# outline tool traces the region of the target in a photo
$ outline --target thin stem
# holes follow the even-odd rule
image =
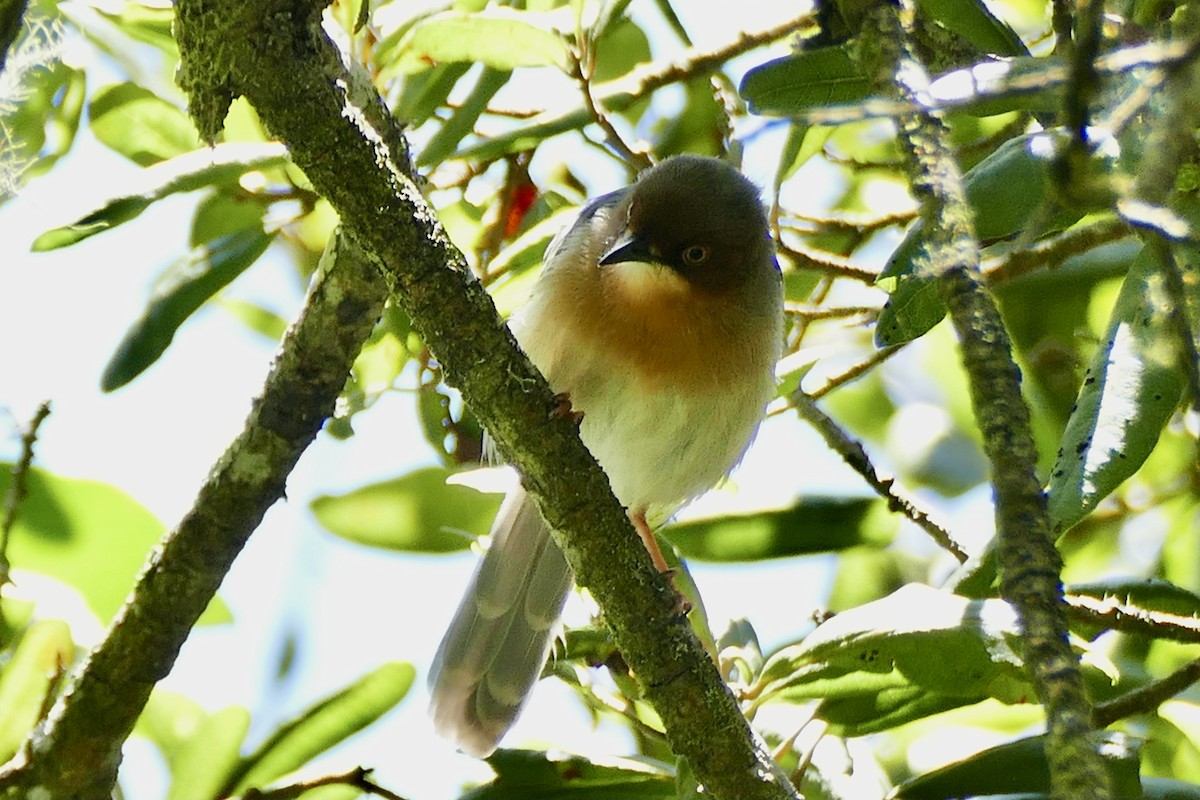
[[[909,500],[899,495],[894,488],[894,480],[880,478],[862,444],[851,437],[830,417],[817,406],[812,397],[798,390],[789,398],[802,418],[816,429],[830,447],[841,456],[848,465],[861,475],[870,487],[888,502],[889,510],[901,513],[928,533],[935,542],[961,563],[967,561],[968,555],[949,533],[931,519],[927,513],[918,508]]]

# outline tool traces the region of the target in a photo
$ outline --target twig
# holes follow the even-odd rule
[[[1039,241],[1027,247],[1013,251],[984,270],[984,276],[990,286],[1014,279],[1041,267],[1055,268],[1068,258],[1130,235],[1132,231],[1128,223],[1120,217],[1107,217]]]
[[[873,285],[878,278],[878,274],[869,270],[851,264],[848,259],[830,253],[814,250],[800,246],[793,246],[777,241],[777,250],[779,254],[795,262],[799,268],[808,269],[825,273],[835,277],[842,277]]]
[[[870,233],[880,229],[896,225],[904,225],[911,221],[917,215],[912,210],[869,216],[858,216],[851,214],[823,216],[790,212],[786,216],[811,224],[818,229],[850,229],[863,233]]]
[[[1102,599],[1084,595],[1066,595],[1065,599],[1072,617],[1092,623],[1099,623],[1113,630],[1161,639],[1200,644],[1200,619],[1151,610],[1120,602],[1110,596]]]
[[[813,427],[833,450],[838,453],[849,466],[861,475],[870,487],[888,502],[888,510],[901,513],[928,533],[940,547],[949,552],[961,563],[967,561],[968,555],[946,530],[933,521],[927,513],[918,508],[909,500],[899,495],[894,489],[894,480],[880,478],[862,444],[848,435],[836,422],[819,408],[811,397],[798,390],[789,398],[801,417]]]
[[[27,479],[34,455],[34,447],[40,426],[50,413],[50,401],[43,401],[38,407],[21,437],[21,449],[20,456],[11,469],[11,481],[4,498],[3,518],[0,522],[0,590],[11,582],[10,571],[11,566],[7,556],[7,552],[11,534],[17,520],[20,506],[27,494]]]
[[[579,85],[584,102],[589,114],[604,134],[606,142],[624,161],[639,171],[649,168],[652,164],[646,153],[635,150],[628,145],[612,123],[604,109],[598,104],[592,90],[592,79],[596,64],[595,44],[590,33],[584,33],[578,39],[577,47],[570,55],[570,69],[569,74]]]
[[[328,786],[342,785],[357,789],[363,792],[390,800],[406,800],[403,797],[375,783],[370,777],[373,770],[369,768],[358,766],[344,773],[325,776],[306,781],[266,790],[250,789],[242,796],[244,800],[294,800],[310,790]]]
[[[1029,72],[1011,72],[1000,75],[991,72],[977,79],[973,92],[966,94],[958,90],[958,81],[954,82],[953,93],[938,92],[936,87],[920,99],[899,99],[888,97],[871,97],[853,104],[820,107],[801,114],[798,119],[814,125],[837,125],[877,118],[897,118],[920,111],[951,111],[976,104],[990,99],[1043,92],[1065,85],[1069,76],[1069,64],[1049,62],[1043,68]],[[1094,63],[1095,71],[1102,76],[1125,74],[1140,67],[1173,69],[1194,60],[1200,52],[1200,41],[1174,41],[1131,46],[1100,56]]]
[[[786,314],[807,320],[830,319],[838,319],[859,316],[870,318],[878,315],[880,308],[876,306],[851,306],[817,307],[787,302],[784,309]]]
[[[871,369],[885,361],[901,349],[906,343],[880,348],[865,360],[828,379],[824,384],[807,394],[808,398],[814,401],[819,399],[835,389],[856,379]]]
[[[1134,690],[1114,699],[1096,706],[1093,710],[1093,725],[1097,728],[1102,728],[1133,714],[1152,712],[1165,702],[1200,680],[1200,659],[1190,662],[1164,678]]]

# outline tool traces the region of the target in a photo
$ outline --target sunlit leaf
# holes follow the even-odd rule
[[[244,707],[229,707],[201,717],[193,733],[181,747],[170,757],[171,783],[166,800],[209,800],[215,797],[222,797],[221,790],[241,760],[241,748],[250,724],[250,714]]]
[[[300,768],[313,758],[366,727],[390,710],[405,697],[415,677],[415,669],[410,663],[388,662],[339,692],[321,701],[278,729],[252,754],[246,757],[219,797],[242,793],[252,788],[263,788]]]
[[[910,584],[882,599],[839,613],[820,625],[800,643],[783,649],[768,659],[757,682],[756,703],[822,700],[818,713],[844,735],[858,735],[887,728],[937,712],[990,697],[1013,703],[1033,697],[1015,648],[1020,635],[1014,610],[1001,600],[974,601],[918,584]]]
[[[56,60],[61,46],[53,25],[38,23],[21,39],[10,53],[5,71],[12,95],[0,104],[0,201],[14,193],[23,183],[47,172],[72,146],[78,129],[86,94],[86,74]]]
[[[1134,260],[1113,311],[1105,341],[1088,370],[1075,407],[1063,435],[1062,444],[1048,485],[1049,509],[1055,530],[1060,532],[1075,524],[1141,466],[1156,444],[1162,430],[1179,401],[1185,384],[1179,361],[1179,345],[1170,320],[1171,303],[1149,247]]]
[[[110,200],[103,206],[74,223],[45,232],[34,241],[32,248],[36,253],[68,246],[134,218],[155,201],[172,194],[191,191],[235,180],[247,171],[282,164],[286,161],[286,149],[278,143],[217,144],[211,148],[193,151],[146,169],[141,173],[133,190]]]
[[[567,52],[564,41],[559,34],[544,27],[545,16],[496,8],[477,13],[446,12],[429,17],[412,26],[398,46],[395,68],[405,72],[421,70],[442,63],[463,61],[480,63],[497,70],[511,70],[518,67],[545,66],[567,67]]]
[[[158,359],[169,345],[180,325],[206,301],[240,274],[258,259],[273,240],[273,236],[257,228],[225,236],[196,249],[182,260],[174,264],[158,279],[143,313],[129,328],[106,367],[101,380],[102,389],[107,392],[115,390],[132,380]]]
[[[48,575],[77,589],[103,623],[109,621],[124,601],[151,548],[157,544],[164,530],[162,524],[140,504],[115,487],[95,481],[65,478],[34,468],[27,475],[27,496],[22,502],[8,551],[9,559],[14,567]],[[229,619],[228,609],[215,598],[201,621],[210,623]],[[0,496],[6,491],[11,479],[11,464],[0,464]]]
[[[75,648],[68,624],[57,620],[39,620],[26,629],[13,652],[5,655],[5,660],[0,669],[0,761],[6,761],[17,752],[29,732],[40,719],[48,703],[47,697],[60,673],[69,668],[74,660]]]
[[[89,118],[92,132],[101,143],[142,166],[149,166],[196,149],[202,145],[198,132],[185,112],[144,87],[131,83],[122,83],[103,87],[95,93],[89,106]]]
[[[863,544],[879,547],[889,544],[898,528],[897,518],[888,512],[884,501],[872,498],[825,497],[815,496],[803,498],[790,508],[758,511],[752,514],[696,520],[670,526],[665,532],[682,555],[689,559],[726,562],[749,561],[842,550]]]
[[[340,496],[320,496],[311,503],[318,522],[335,534],[362,544],[394,550],[417,552],[449,552],[466,549],[474,537],[485,534],[500,504],[500,496],[484,494],[463,486],[445,483],[452,471],[440,468],[425,468],[396,479],[366,486]]]
[[[650,764],[647,760],[613,759],[603,761],[589,760],[581,756],[561,756],[540,752],[513,750],[499,750],[487,760],[496,775],[493,781],[462,794],[462,800],[528,800],[558,798],[577,798],[583,800],[674,800],[677,796],[673,771],[665,765]]]

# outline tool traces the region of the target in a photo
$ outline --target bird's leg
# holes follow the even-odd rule
[[[674,571],[667,563],[663,555],[652,530],[646,520],[644,510],[629,511],[628,515],[644,545],[650,555],[655,566],[660,572],[670,575]]]
[[[584,416],[584,412],[575,409],[572,404],[569,392],[559,392],[554,395],[555,405],[550,413],[553,418],[566,417],[570,419],[578,425],[582,420]]]
[[[658,571],[668,577],[676,594],[678,612],[682,615],[686,615],[692,608],[691,602],[680,592],[673,579],[676,570],[667,564],[652,530],[646,520],[644,510],[629,510],[628,515]]]

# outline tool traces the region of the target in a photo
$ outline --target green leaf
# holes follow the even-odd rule
[[[1001,600],[971,600],[918,584],[910,584],[882,599],[839,613],[819,626],[801,642],[770,656],[755,686],[756,703],[823,701],[818,713],[843,735],[859,735],[893,726],[960,705],[994,697],[1005,702],[1020,702],[1033,695],[1014,647],[1020,636],[1014,611]]]
[[[898,519],[889,513],[884,502],[873,498],[853,498],[829,496],[804,497],[790,508],[757,512],[749,515],[720,517],[690,521],[670,526],[667,530],[670,540],[685,558],[706,561],[741,562],[843,550],[858,545],[883,547],[890,543],[898,528]]]
[[[1081,218],[1088,209],[1082,203],[1063,208],[1057,204],[1053,172],[1056,158],[1065,134],[1060,128],[1013,137],[963,175],[966,199],[973,212],[977,236],[985,244],[1020,234],[1031,237],[1066,228]],[[878,284],[892,295],[880,314],[875,335],[876,345],[883,347],[905,343],[926,333],[944,317],[946,310],[933,274],[921,274],[921,266],[927,259],[922,221],[918,221],[910,229],[881,274]],[[1094,157],[1099,169],[1114,170],[1119,149],[1115,140],[1110,137],[1104,140]]]
[[[1022,793],[1050,793],[1050,777],[1044,749],[1045,736],[1035,736],[1021,739],[982,751],[962,760],[909,780],[897,787],[890,796],[896,800],[949,800],[955,798]],[[1120,732],[1107,731],[1094,734],[1102,743],[1101,752],[1112,783],[1115,797],[1133,798],[1142,796],[1139,778],[1138,740]]]
[[[59,620],[43,620],[32,623],[25,631],[13,652],[7,655],[0,675],[0,762],[6,761],[17,753],[27,735],[41,718],[44,709],[48,707],[48,697],[60,672],[75,660],[75,648],[68,625]]]
[[[225,796],[220,792],[241,762],[240,751],[250,724],[250,714],[244,707],[229,707],[210,714],[203,715],[193,733],[182,747],[176,751],[170,761],[172,782],[166,800],[206,800]]]
[[[263,788],[298,769],[315,757],[369,725],[391,709],[405,697],[415,677],[415,669],[410,663],[388,662],[337,693],[321,701],[275,731],[256,752],[245,758],[219,797],[243,793],[252,788]]]
[[[148,166],[198,148],[202,145],[198,132],[185,112],[144,87],[131,83],[121,83],[103,87],[96,92],[89,107],[91,131],[101,143],[142,166]]]
[[[410,75],[405,79],[395,111],[396,117],[414,127],[419,126],[430,118],[436,110],[445,104],[450,93],[471,67],[472,63],[464,61],[439,65],[430,69]]]
[[[186,696],[156,686],[137,721],[134,733],[147,739],[156,745],[169,766],[194,735],[206,713],[199,703]]]
[[[261,200],[249,198],[241,191],[229,191],[226,186],[206,196],[198,205],[195,211],[189,236],[189,245],[195,248],[225,236],[249,229],[263,229],[266,206]]]
[[[602,761],[586,759],[580,756],[556,756],[543,752],[512,750],[499,750],[487,760],[496,775],[493,780],[462,795],[461,800],[554,800],[558,798],[577,800],[676,800],[674,777],[669,767],[645,760],[617,759]]]
[[[738,90],[754,114],[793,116],[820,106],[852,103],[867,97],[870,92],[870,82],[862,72],[847,46],[831,46],[803,51],[767,62],[747,72]]]
[[[286,163],[286,149],[278,143],[225,143],[182,155],[144,170],[137,181],[140,188],[110,200],[103,206],[72,224],[50,230],[40,235],[32,245],[32,251],[41,252],[68,246],[135,218],[153,202],[169,195],[236,181],[240,176],[249,171],[267,168]]]
[[[495,8],[478,13],[447,12],[429,17],[412,26],[398,46],[394,68],[403,72],[414,72],[447,62],[476,62],[497,70],[511,70],[518,67],[551,66],[567,69],[568,55],[564,40],[558,33],[541,26],[547,20],[542,14]]]
[[[71,68],[56,58],[61,46],[47,24],[30,29],[10,54],[4,77],[12,80],[15,103],[0,103],[0,201],[12,195],[25,182],[48,171],[71,148],[77,132],[86,96],[85,72]],[[27,59],[24,71],[19,73],[14,65],[14,58]],[[40,57],[30,51],[41,52]]]
[[[102,389],[107,392],[117,389],[135,378],[156,360],[168,347],[176,331],[201,305],[254,263],[274,239],[259,227],[222,237],[197,249],[170,267],[159,279],[152,292],[145,310],[126,333],[106,367],[101,380]]]
[[[50,576],[77,589],[102,622],[107,623],[122,605],[150,551],[158,542],[164,530],[162,524],[140,504],[115,487],[95,481],[65,478],[34,468],[27,475],[27,495],[21,505],[7,553],[13,566]],[[201,622],[211,623],[229,619],[228,609],[215,598]],[[0,464],[0,497],[6,492],[11,479],[11,464]]]
[[[922,14],[941,23],[948,29],[958,34],[985,53],[1007,56],[1017,56],[1028,55],[1028,51],[1021,39],[1009,25],[992,14],[987,5],[980,0],[918,0],[917,5]]]
[[[1063,532],[1081,519],[1142,465],[1158,441],[1161,431],[1178,404],[1184,387],[1178,343],[1170,318],[1171,303],[1149,247],[1142,250],[1131,266],[1113,310],[1106,339],[1088,370],[1074,410],[1069,419],[1048,486],[1049,509],[1055,532]]]
[[[445,483],[454,472],[441,468],[425,468],[396,479],[369,485],[340,496],[321,496],[312,501],[312,509],[319,523],[336,535],[366,545],[407,552],[442,553],[467,549],[473,537],[485,534],[500,504],[500,496],[484,494],[463,486]]]
[[[511,71],[489,68],[485,68],[469,95],[448,120],[439,128],[419,155],[416,162],[421,166],[430,166],[443,162],[459,143],[459,142],[473,131],[476,122],[494,96],[511,78]]]

